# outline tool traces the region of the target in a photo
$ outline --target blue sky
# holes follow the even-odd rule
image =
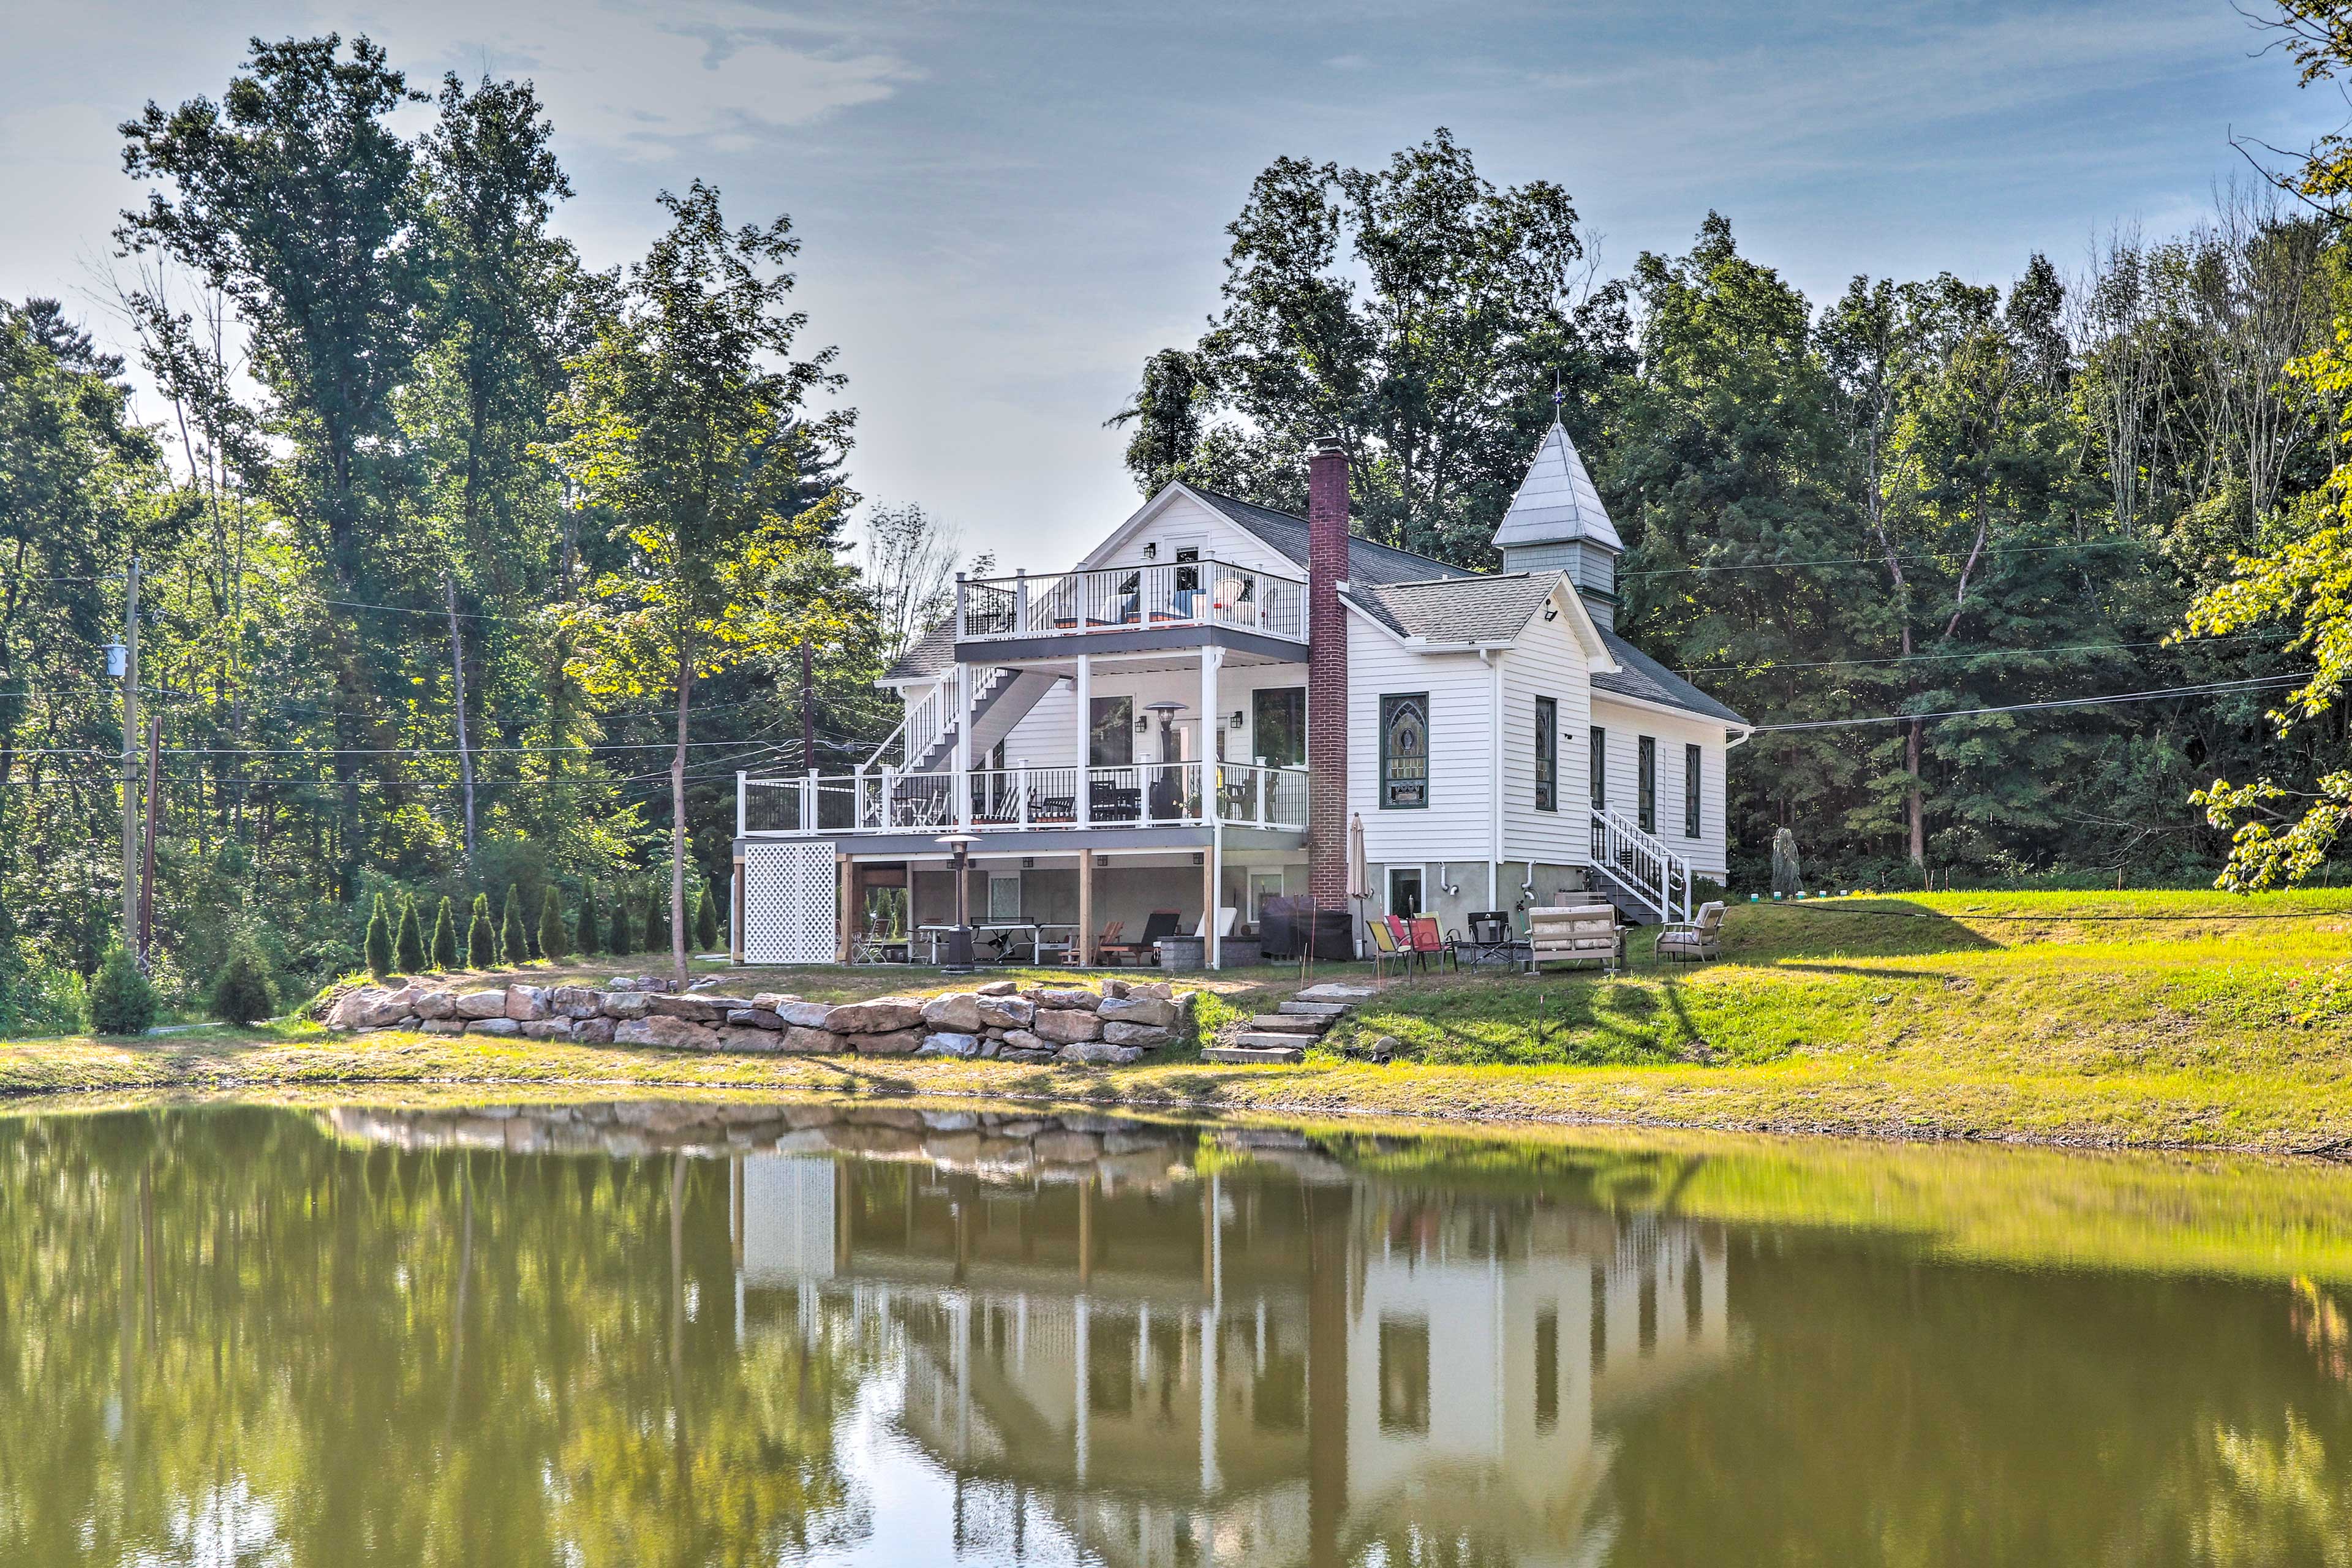
[[[1120,405],[1146,353],[1192,338],[1215,304],[1225,224],[1258,170],[1280,153],[1367,164],[1446,125],[1497,184],[1547,176],[1571,191],[1612,275],[1644,249],[1682,250],[1709,207],[1727,214],[1742,246],[1822,300],[1855,272],[2007,281],[2035,248],[2074,269],[2095,235],[2121,220],[2161,235],[2193,224],[2216,183],[2243,170],[2230,132],[2295,147],[2346,118],[2333,89],[2296,90],[2293,68],[2223,0],[2063,4],[1387,4],[870,0],[850,4],[743,0],[427,0],[157,5],[151,0],[9,0],[11,47],[0,63],[0,295],[61,294],[98,317],[113,212],[138,195],[121,174],[113,126],[144,101],[219,93],[250,34],[370,33],[424,86],[446,69],[535,78],[579,193],[561,221],[597,264],[626,260],[656,226],[656,190],[711,177],[742,218],[790,212],[807,244],[800,269],[813,341],[838,343],[862,426],[854,479],[872,499],[920,501],[1008,565],[1056,566],[1136,503],[1103,418]]]

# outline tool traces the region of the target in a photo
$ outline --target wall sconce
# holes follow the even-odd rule
[[[1192,864],[1197,867],[1204,864],[1205,857],[1203,852],[1194,852],[1192,857]]]
[[[1544,611],[1543,617],[1545,621],[1549,622],[1556,620],[1559,613],[1557,605],[1547,605]]]
[[[1229,728],[1234,731],[1240,731],[1245,727],[1245,713],[1242,710],[1234,710],[1231,715],[1229,721]]]
[[[1035,861],[1034,857],[1023,857],[1021,860],[1021,866],[1024,870],[1034,868]]]
[[[1147,561],[1153,561],[1157,559],[1158,552],[1158,546],[1156,542],[1146,542],[1143,546],[1142,551],[1143,558]]]
[[[1138,715],[1134,721],[1134,728],[1137,733],[1149,733],[1150,722],[1148,715]]]

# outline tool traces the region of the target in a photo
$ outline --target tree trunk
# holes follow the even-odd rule
[[[1914,718],[1907,727],[1906,765],[1909,779],[1906,798],[1909,856],[1915,864],[1924,868],[1924,800],[1921,777],[1923,748],[1924,720]]]
[[[674,988],[683,992],[688,981],[686,909],[684,902],[687,830],[686,778],[690,695],[693,674],[693,659],[690,648],[681,648],[677,677],[677,695],[676,744],[671,770],[673,817],[670,908]]]

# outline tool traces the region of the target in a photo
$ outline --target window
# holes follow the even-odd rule
[[[1253,924],[1262,921],[1266,900],[1282,898],[1284,891],[1284,873],[1279,869],[1269,871],[1253,871],[1248,876],[1248,909],[1246,917]]]
[[[1177,564],[1174,574],[1173,588],[1178,594],[1196,593],[1200,586],[1200,574],[1198,566],[1200,552],[1199,548],[1183,548],[1174,551],[1173,559]]]
[[[1656,784],[1657,751],[1655,738],[1643,735],[1638,741],[1637,807],[1637,825],[1642,832],[1654,835],[1656,831]]]
[[[1605,810],[1607,804],[1606,775],[1606,735],[1603,728],[1594,727],[1590,731],[1590,747],[1589,768],[1591,805],[1594,810]]]
[[[1380,1427],[1383,1433],[1419,1434],[1428,1431],[1430,1406],[1430,1328],[1426,1320],[1381,1319],[1379,1327]]]
[[[1549,1308],[1537,1315],[1535,1325],[1535,1426],[1539,1434],[1554,1430],[1558,1423],[1559,1356],[1557,1310]]]
[[[1402,918],[1410,918],[1422,912],[1423,873],[1420,867],[1392,868],[1389,873],[1389,913]]]
[[[1304,687],[1257,689],[1252,696],[1253,721],[1252,755],[1261,762],[1273,766],[1301,766],[1307,761],[1306,690]]]
[[[988,879],[987,918],[992,921],[1019,920],[1022,916],[1022,879],[1018,872],[1002,873],[991,872]]]
[[[1089,718],[1090,733],[1088,763],[1096,767],[1128,766],[1133,763],[1132,714],[1132,697],[1119,696],[1091,698]]]
[[[1557,810],[1557,703],[1554,698],[1539,697],[1535,700],[1535,805],[1537,810],[1549,812]]]
[[[1383,695],[1380,698],[1380,742],[1381,763],[1379,807],[1384,809],[1414,809],[1427,807],[1429,784],[1427,693]]]
[[[1684,805],[1684,833],[1686,837],[1696,839],[1701,836],[1701,816],[1702,747],[1696,744],[1686,744],[1685,748]]]

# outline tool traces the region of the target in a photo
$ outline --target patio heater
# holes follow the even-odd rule
[[[956,925],[950,935],[944,972],[950,973],[970,973],[976,968],[971,932],[968,917],[968,889],[966,875],[970,850],[978,840],[973,836],[959,833],[940,837],[937,841],[949,848],[955,888]]]
[[[1154,818],[1179,816],[1182,793],[1181,773],[1170,773],[1170,765],[1181,763],[1180,750],[1173,728],[1174,717],[1186,709],[1186,704],[1169,699],[1147,704],[1145,711],[1158,716],[1160,726],[1160,768],[1155,771],[1149,798],[1149,815]]]

